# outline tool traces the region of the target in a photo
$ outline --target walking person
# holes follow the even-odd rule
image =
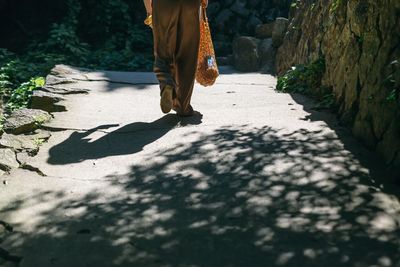
[[[153,68],[160,85],[160,93],[161,97],[160,104],[163,113],[169,113],[171,109],[175,110],[178,116],[190,116],[194,115],[194,111],[191,102],[195,78],[200,36],[199,14],[201,1],[207,6],[209,0],[144,0],[148,15],[152,15],[152,23],[154,43],[154,53],[155,59]]]

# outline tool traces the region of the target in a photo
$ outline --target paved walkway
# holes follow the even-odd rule
[[[57,87],[88,89],[88,95],[68,95],[64,103],[68,111],[55,113],[55,118],[45,126],[53,135],[30,164],[40,169],[47,176],[41,176],[32,171],[17,169],[8,179],[8,184],[0,187],[0,220],[8,223],[11,232],[0,238],[0,266],[16,266],[19,258],[21,267],[46,267],[171,266],[199,267],[316,266],[400,266],[400,209],[398,189],[392,185],[384,185],[378,161],[353,139],[347,130],[339,126],[331,115],[311,110],[315,103],[301,96],[277,93],[273,90],[277,79],[269,75],[253,74],[237,74],[227,68],[213,88],[196,86],[192,105],[204,115],[180,120],[173,114],[163,116],[159,108],[159,92],[152,73],[78,72],[67,68],[48,80]]]

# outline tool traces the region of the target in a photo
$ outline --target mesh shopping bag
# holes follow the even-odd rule
[[[196,77],[197,82],[204,86],[210,86],[214,84],[219,74],[211,33],[206,12],[206,8],[203,3],[201,6],[200,32],[200,40],[197,66]]]

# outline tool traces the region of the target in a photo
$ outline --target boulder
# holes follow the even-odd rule
[[[223,66],[232,65],[233,61],[232,63],[231,57],[217,57],[217,63],[219,66]]]
[[[225,25],[233,16],[234,18],[234,13],[228,9],[224,9],[215,19],[215,23],[221,27]]]
[[[236,0],[229,9],[238,15],[242,17],[248,17],[250,14],[250,10],[246,7],[246,3],[247,1],[240,0]]]
[[[260,57],[258,53],[258,48],[261,41],[253,37],[242,36],[234,40],[233,45],[234,66],[237,70],[247,72],[258,71],[260,66]]]
[[[44,123],[49,121],[52,117],[48,112],[42,110],[36,109],[29,109],[26,108],[15,111],[9,116],[4,124],[4,131],[7,133],[18,134],[31,132],[38,128],[39,128],[40,124]]]
[[[57,103],[62,100],[66,100],[64,98],[59,95],[52,93],[40,90],[36,90],[33,92],[32,99],[31,108],[36,109],[40,109],[49,112],[58,111],[60,110],[59,106],[55,105]]]
[[[231,49],[232,51],[232,46],[231,42],[227,41],[214,40],[213,42],[216,55],[226,55],[230,54]]]
[[[207,11],[208,16],[213,17],[215,17],[221,9],[221,4],[220,2],[212,1],[214,2],[210,2],[208,6]]]
[[[262,23],[261,19],[256,16],[253,15],[252,17],[251,15],[247,22],[247,28],[250,32],[250,30],[253,31],[257,26],[258,25],[262,24]]]
[[[272,36],[273,31],[274,27],[274,23],[270,23],[266,24],[261,24],[256,27],[255,31],[256,37],[260,39],[264,39],[271,38]]]
[[[286,33],[289,24],[289,20],[286,18],[278,17],[280,18],[277,18],[274,24],[272,35],[273,45],[275,47],[279,47],[283,42],[284,37]]]
[[[265,39],[261,41],[258,48],[259,52],[261,67],[261,72],[264,73],[268,73],[270,74],[274,72],[274,63],[275,55],[276,51],[272,44],[272,40],[270,37],[269,39]]]
[[[19,166],[19,164],[17,160],[16,161],[16,156],[13,150],[12,150],[8,148],[0,148],[0,169],[2,169],[4,171],[9,171],[14,168],[18,168]]]

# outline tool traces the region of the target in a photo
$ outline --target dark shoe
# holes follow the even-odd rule
[[[185,113],[177,111],[177,116],[182,117],[190,117],[195,115],[196,114],[196,110],[195,112],[191,106],[190,107],[190,111]]]
[[[173,90],[174,88],[170,85],[166,85],[162,92],[161,97],[160,103],[161,109],[163,113],[168,113],[171,111],[173,103],[172,96],[173,98]]]

